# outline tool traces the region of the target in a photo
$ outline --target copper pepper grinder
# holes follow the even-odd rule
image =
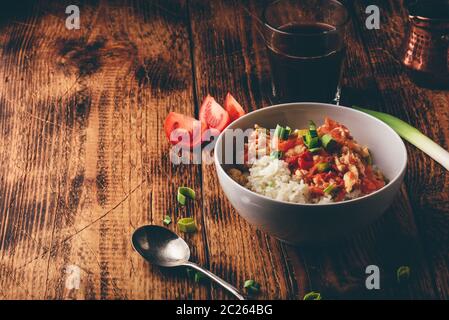
[[[412,2],[408,7],[409,11],[409,27],[408,36],[405,42],[402,63],[408,70],[412,79],[421,86],[439,89],[449,88],[449,0],[425,0]]]

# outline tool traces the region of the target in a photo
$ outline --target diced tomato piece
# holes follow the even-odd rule
[[[294,148],[298,143],[298,142],[296,138],[291,138],[293,139],[283,140],[285,141],[280,141],[278,147],[279,151],[285,152],[292,148]]]
[[[301,158],[298,159],[298,164],[299,168],[306,170],[308,170],[314,166],[313,161],[309,161],[305,159]]]
[[[308,170],[313,167],[314,164],[313,159],[313,154],[308,151],[307,151],[303,153],[299,156],[298,163],[299,168],[306,170]]]
[[[199,144],[201,144],[203,135],[207,128],[206,124],[197,120],[192,117],[187,116],[179,113],[174,112],[170,112],[167,116],[164,123],[164,130],[166,135],[168,139],[171,144],[176,144],[181,143],[181,146],[186,147],[193,147]],[[186,135],[188,135],[188,139],[184,139]]]
[[[385,184],[384,182],[374,179],[372,179],[366,178],[362,180],[362,186],[361,184],[362,190],[362,192],[365,194],[369,194],[383,187]]]
[[[346,193],[344,189],[341,189],[339,193],[337,195],[335,199],[336,202],[343,201],[346,195]]]
[[[230,118],[228,114],[225,109],[224,109],[216,102],[214,98],[208,95],[204,100],[200,109],[199,118],[200,121],[206,123],[208,127],[216,129],[221,132],[230,124]]]
[[[288,163],[288,165],[292,170],[295,169],[298,165],[298,161],[299,155],[295,155],[295,156],[286,157],[284,161]]]
[[[376,188],[379,189],[383,188],[385,185],[385,181],[383,180],[375,180]]]
[[[289,164],[296,164],[298,161],[299,155],[293,155],[295,156],[291,156],[284,159],[286,160],[283,160]]]
[[[245,111],[242,107],[230,93],[228,93],[225,100],[224,106],[226,111],[228,112],[230,119],[231,122],[235,121],[235,120],[244,115],[245,115]]]
[[[376,188],[375,184],[373,183],[368,179],[363,179],[362,184],[362,191],[364,194],[368,194],[374,191]]]
[[[330,180],[330,179],[334,179],[336,178],[336,174],[334,172],[330,171],[326,173],[322,173],[324,174],[324,179],[326,182]]]
[[[321,196],[325,195],[324,194],[324,193],[323,189],[322,189],[318,187],[311,186],[310,185],[309,190],[312,195]]]
[[[311,152],[307,151],[306,151],[302,153],[300,157],[308,161],[313,161],[313,156]]]

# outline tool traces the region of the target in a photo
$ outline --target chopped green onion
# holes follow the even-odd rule
[[[283,128],[283,127],[278,124],[275,129],[274,134],[275,137],[276,135],[278,138],[281,131]]]
[[[246,280],[244,284],[244,287],[249,293],[254,294],[258,293],[260,289],[260,285],[256,282],[254,280],[250,279],[251,280]]]
[[[307,134],[308,130],[309,129],[297,129],[293,132],[299,136],[303,137]]]
[[[309,123],[309,132],[312,138],[318,137],[318,135],[316,125],[313,121],[310,120]]]
[[[272,151],[270,155],[271,158],[276,159],[280,159],[283,155],[284,154],[280,151]]]
[[[315,148],[309,149],[309,152],[314,153],[321,151],[323,149],[320,147]]]
[[[320,140],[317,132],[315,123],[313,121],[309,121],[309,129],[305,134],[303,137],[304,142],[308,149],[315,149],[319,147],[320,147]]]
[[[319,137],[312,137],[312,136],[309,130],[306,135],[304,141],[305,145],[310,149],[316,148],[320,146],[320,141]]]
[[[179,220],[177,224],[180,231],[186,233],[192,233],[197,231],[197,227],[193,218],[183,218]]]
[[[398,268],[396,274],[398,283],[403,283],[409,280],[410,274],[410,267],[406,266],[402,266]]]
[[[244,283],[244,287],[245,289],[252,286],[256,283],[254,280],[250,279],[248,281],[247,279]]]
[[[330,184],[322,191],[326,194],[329,194],[334,190],[336,186],[334,184]]]
[[[373,161],[371,153],[368,151],[368,156],[365,157],[366,161],[367,161],[368,165],[372,165],[373,163]]]
[[[338,143],[333,139],[331,135],[327,134],[326,134],[322,136],[321,139],[323,147],[327,150],[330,151],[334,150],[338,145]]]
[[[433,141],[418,130],[407,123],[391,115],[384,113],[353,106],[354,109],[367,113],[379,119],[384,122],[397,132],[401,137],[409,142],[424,152],[448,170],[449,170],[449,153],[440,146]]]
[[[171,217],[167,215],[166,215],[163,221],[163,222],[165,225],[169,225],[172,221]]]
[[[201,282],[205,279],[207,279],[207,277],[202,273],[191,268],[187,268],[186,270],[188,278],[192,279],[197,283]]]
[[[292,129],[291,128],[287,126],[285,129],[285,130],[284,134],[282,138],[285,140],[287,140],[291,134],[292,133]]]
[[[184,206],[186,203],[186,197],[182,194],[178,192],[177,196],[177,200],[180,205]]]
[[[321,294],[317,292],[310,292],[306,294],[303,298],[303,300],[322,300]]]
[[[206,280],[206,276],[202,273],[197,271],[196,273],[195,271],[194,280],[197,284],[198,283],[204,280],[205,278]]]
[[[284,128],[278,124],[276,127],[274,134],[274,136],[284,140],[287,140],[292,132],[292,129],[289,127],[288,126]]]
[[[320,143],[320,141],[318,137],[315,137],[313,138],[309,141],[308,146],[309,149],[313,149],[319,147]]]
[[[179,187],[178,190],[178,194],[181,194],[193,200],[195,200],[196,196],[195,191],[192,189],[188,187]]]
[[[327,171],[330,169],[330,164],[326,162],[320,162],[322,163],[318,163],[316,166],[317,171],[320,173]]]
[[[196,196],[194,190],[188,187],[179,187],[178,190],[177,196],[177,200],[179,204],[184,205],[186,204],[186,198],[190,198],[190,199],[194,200]]]
[[[281,126],[278,124],[276,127],[274,134],[274,136],[279,138],[283,138],[285,133],[285,128]]]

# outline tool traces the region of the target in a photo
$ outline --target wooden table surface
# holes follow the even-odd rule
[[[81,30],[65,29],[65,7],[73,2],[39,1],[22,8],[22,3],[1,8],[0,29],[0,299],[229,299],[229,295],[210,283],[195,284],[180,270],[161,270],[145,263],[132,249],[129,237],[135,228],[144,224],[162,224],[163,217],[169,213],[175,222],[179,217],[194,216],[200,231],[185,238],[191,246],[193,259],[241,289],[246,278],[255,278],[261,285],[260,299],[300,299],[309,291],[319,291],[327,299],[360,298],[424,298],[449,299],[449,175],[443,168],[407,143],[409,160],[405,182],[391,209],[376,223],[342,243],[320,248],[293,248],[249,226],[232,208],[220,189],[213,164],[172,166],[168,157],[169,146],[163,131],[163,121],[170,110],[196,116],[202,99],[208,92],[221,101],[230,90],[248,112],[270,104],[269,71],[265,49],[255,21],[248,13],[257,14],[264,1],[211,0],[136,0],[132,1],[93,1],[80,4]],[[391,113],[414,125],[448,150],[449,144],[449,92],[421,89],[410,81],[400,64],[398,56],[404,33],[406,12],[401,1],[359,0],[347,2],[352,18],[344,79],[343,105],[356,104]],[[365,8],[372,3],[381,8],[381,30],[365,29]],[[185,208],[177,207],[176,190],[179,185],[191,185],[199,196]],[[365,289],[365,268],[372,264],[379,266],[381,273],[381,290]],[[81,269],[80,289],[66,288],[67,272],[73,264]],[[395,271],[402,264],[412,269],[410,281],[404,285],[397,285]]]

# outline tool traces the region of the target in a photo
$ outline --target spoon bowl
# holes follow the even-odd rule
[[[190,250],[186,242],[176,234],[170,230],[160,226],[148,225],[137,228],[132,237],[132,243],[135,250],[146,260],[153,264],[165,267],[173,267],[185,265],[188,261],[190,257]]]

